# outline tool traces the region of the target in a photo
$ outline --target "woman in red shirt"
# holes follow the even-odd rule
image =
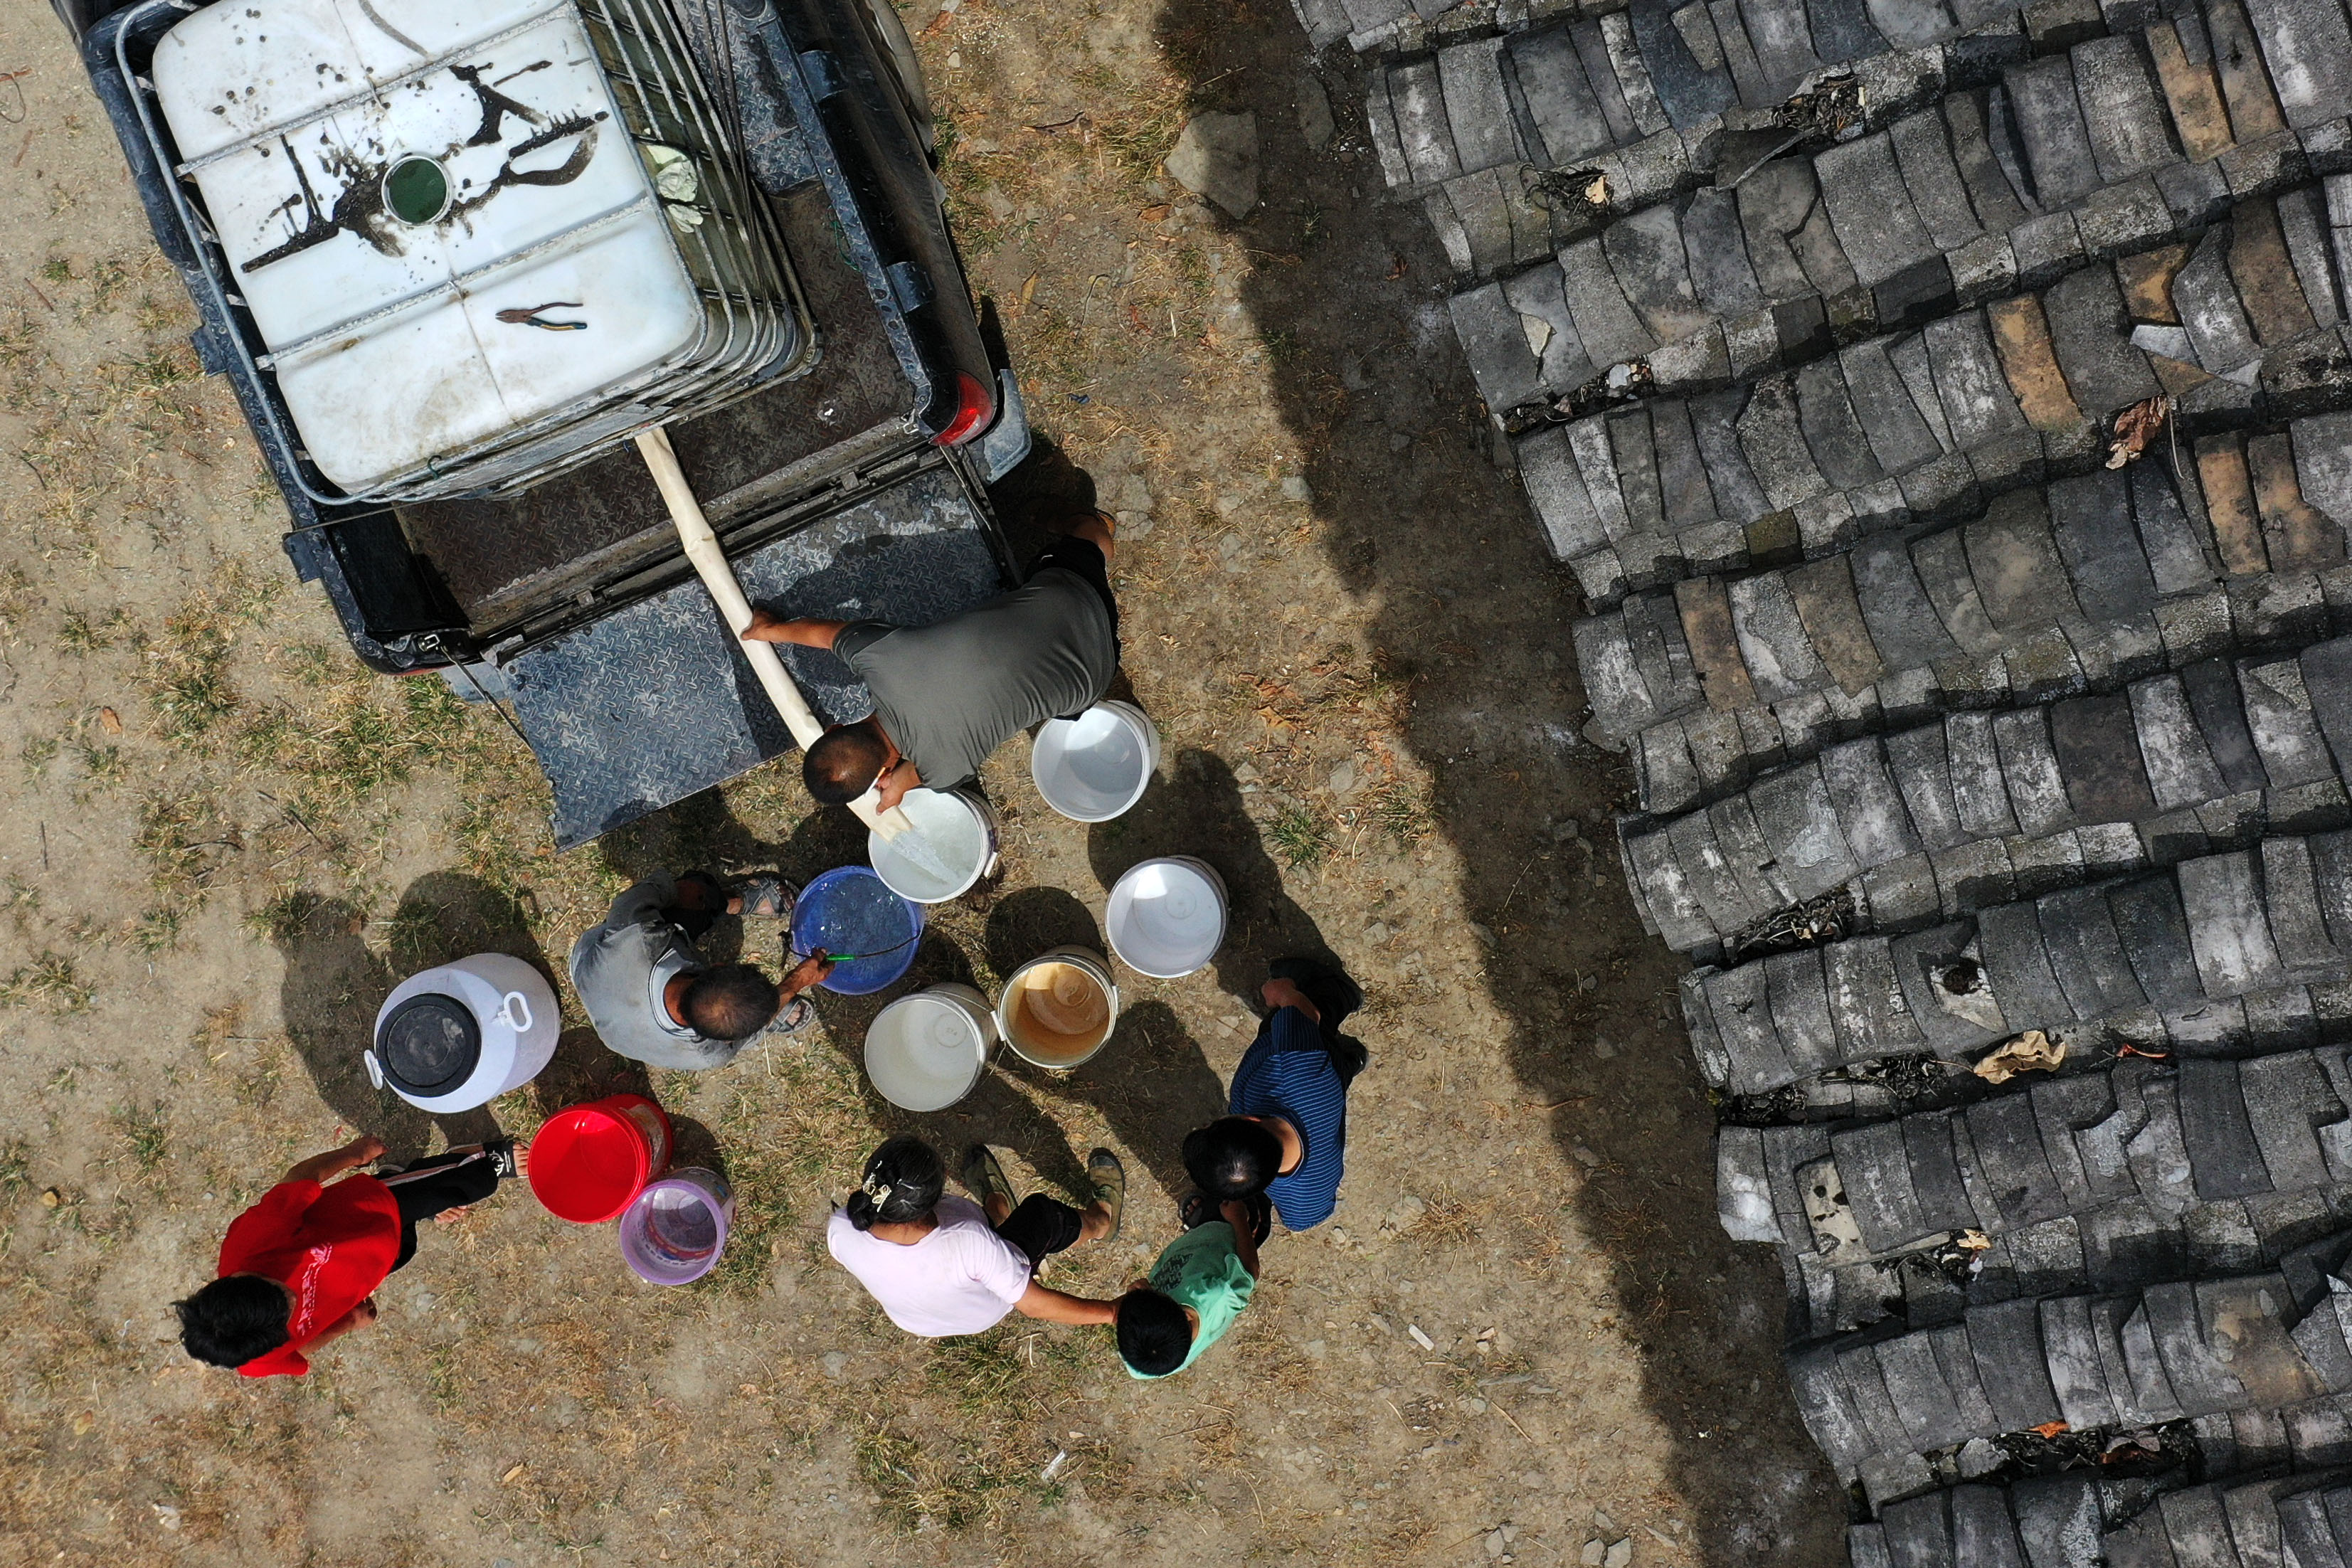
[[[382,1177],[358,1173],[327,1186],[326,1182],[381,1157],[386,1146],[370,1134],[299,1163],[255,1205],[232,1222],[220,1251],[217,1279],[173,1306],[181,1321],[183,1345],[194,1358],[254,1377],[303,1374],[317,1347],[376,1321],[373,1289],[415,1255],[416,1222],[428,1217],[450,1217],[491,1193],[520,1168],[511,1138],[453,1150]]]

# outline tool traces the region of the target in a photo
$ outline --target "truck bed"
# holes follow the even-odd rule
[[[800,486],[908,444],[912,393],[892,353],[865,281],[843,255],[832,208],[822,187],[812,183],[771,202],[783,243],[805,293],[821,357],[808,373],[670,430],[672,444],[711,521],[719,527],[788,497]],[[425,503],[396,509],[409,543],[440,577],[478,636],[492,639],[528,616],[677,550],[676,532],[650,477],[633,447],[625,447],[510,499]]]
[[[699,582],[689,577],[591,623],[528,648],[503,668],[516,715],[552,788],[556,843],[566,849],[653,809],[721,782],[791,749],[792,741]],[[784,615],[928,624],[995,594],[1005,578],[998,536],[954,465],[942,456],[903,482],[733,556],[733,564],[749,597]],[[787,647],[787,665],[819,716],[836,722],[864,716],[872,707],[866,687],[830,652]]]

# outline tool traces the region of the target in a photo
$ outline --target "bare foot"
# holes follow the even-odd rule
[[[444,1224],[451,1224],[471,1214],[471,1205],[457,1206],[442,1211],[435,1216],[436,1223]]]

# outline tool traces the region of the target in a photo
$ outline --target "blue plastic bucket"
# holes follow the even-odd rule
[[[926,921],[925,908],[898,895],[870,868],[854,865],[826,872],[806,884],[793,905],[790,935],[794,953],[809,956],[820,952],[859,955],[839,963],[822,988],[841,994],[866,994],[880,990],[901,977],[912,964]]]

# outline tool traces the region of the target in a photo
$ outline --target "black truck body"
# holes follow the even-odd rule
[[[1016,381],[984,336],[939,203],[919,78],[887,0],[688,0],[674,9],[715,98],[730,98],[747,160],[803,293],[819,348],[813,367],[667,431],[684,469],[751,597],[785,612],[925,623],[1000,591],[1009,567],[985,491],[1028,447]],[[257,333],[198,248],[210,241],[205,224],[156,153],[155,117],[142,118],[141,73],[163,32],[205,0],[60,0],[127,156],[159,245],[182,274],[201,317],[194,342],[205,369],[230,379],[287,502],[292,524],[283,544],[299,577],[324,589],[357,656],[387,675],[442,674],[463,692],[508,700],[553,789],[555,838],[568,847],[747,770],[791,748],[789,738],[688,563],[652,478],[628,445],[519,492],[387,506],[348,504],[325,494],[274,418]],[[786,657],[816,709],[836,721],[866,710],[864,689],[831,655],[791,648]]]

